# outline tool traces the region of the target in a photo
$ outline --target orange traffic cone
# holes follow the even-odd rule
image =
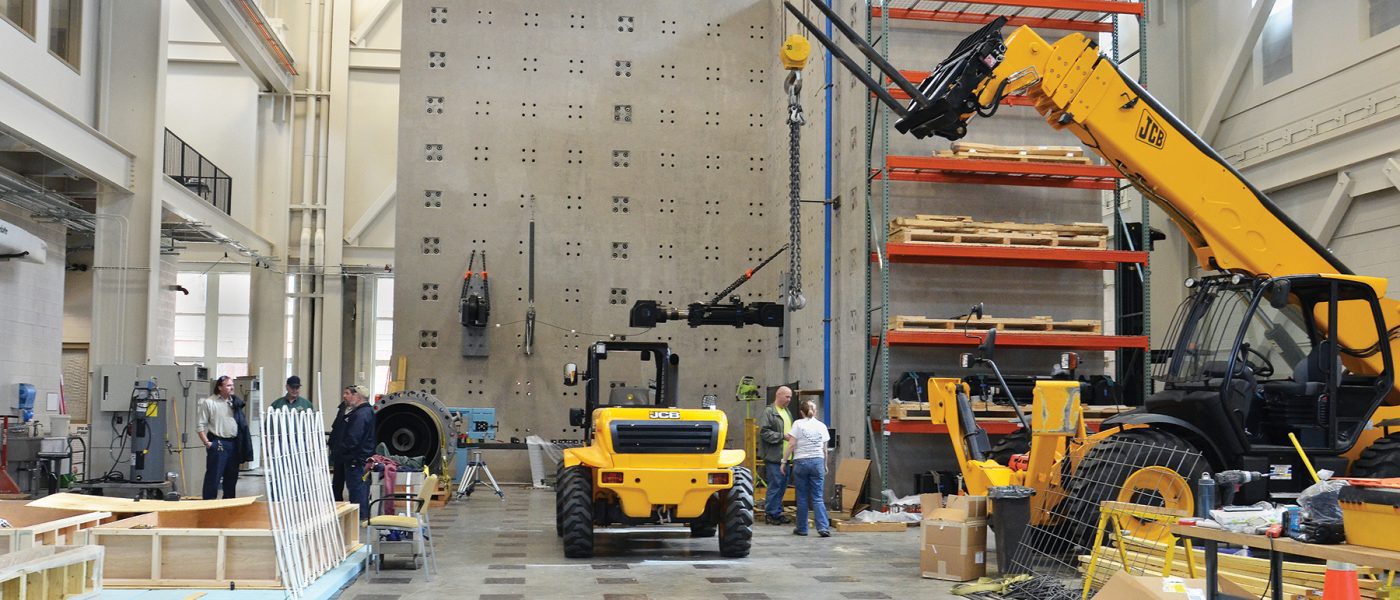
[[[1328,560],[1325,575],[1322,600],[1359,600],[1360,596],[1356,568],[1354,564],[1340,561]]]

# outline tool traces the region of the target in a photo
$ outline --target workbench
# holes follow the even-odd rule
[[[1263,535],[1247,534],[1202,527],[1182,525],[1173,525],[1170,532],[1177,536],[1200,541],[1204,547],[1206,574],[1206,588],[1208,600],[1220,598],[1218,590],[1218,547],[1222,543],[1269,551],[1269,589],[1273,600],[1284,600],[1282,558],[1284,554],[1351,563],[1378,569],[1400,571],[1400,552],[1343,544],[1307,544],[1286,537],[1270,538]]]

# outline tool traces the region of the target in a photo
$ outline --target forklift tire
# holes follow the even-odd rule
[[[1370,446],[1363,450],[1351,468],[1351,477],[1366,478],[1381,478],[1400,477],[1400,433],[1396,433],[1376,439]]]
[[[1115,500],[1124,483],[1137,469],[1123,466],[1130,464],[1134,467],[1164,466],[1175,469],[1162,453],[1150,453],[1146,456],[1133,456],[1133,446],[1121,442],[1145,444],[1181,451],[1199,453],[1199,449],[1175,434],[1157,429],[1139,428],[1119,432],[1105,439],[1091,449],[1080,462],[1066,491],[1067,497],[1054,512],[1066,517],[1064,536],[1075,543],[1087,546],[1092,543],[1099,520],[1099,505],[1104,501]],[[1211,470],[1209,463],[1202,457],[1194,470]],[[1177,471],[1190,484],[1192,473]]]
[[[718,541],[721,556],[729,558],[742,558],[748,556],[750,552],[754,519],[754,503],[753,496],[754,482],[752,473],[744,467],[733,467],[733,484],[731,488],[721,493],[721,510],[718,534]]]
[[[1031,440],[1030,431],[1023,427],[1003,436],[992,446],[987,456],[1001,465],[1005,466],[1009,465],[1012,456],[1018,454],[1025,454],[1029,452]]]
[[[556,532],[558,537],[562,537],[564,533],[563,522],[563,507],[562,496],[564,469],[562,460],[556,472],[556,477],[554,483],[554,488],[556,495]]]
[[[587,466],[579,465],[564,469],[559,481],[558,508],[564,546],[565,556],[571,558],[592,558],[594,547],[594,509],[591,471]]]

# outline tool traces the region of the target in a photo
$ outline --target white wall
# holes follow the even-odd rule
[[[31,383],[37,388],[36,415],[44,414],[46,393],[58,393],[61,365],[65,255],[65,232],[62,226],[36,223],[27,217],[27,213],[15,209],[8,204],[0,203],[0,219],[21,228],[42,239],[48,245],[46,261],[42,265],[19,261],[0,261],[0,329],[3,333],[4,344],[0,344],[0,409],[10,413],[17,400],[17,383]]]
[[[166,127],[232,177],[232,217],[246,225],[253,226],[257,200],[258,154],[258,85],[242,66],[237,63],[188,5],[184,1],[171,3],[170,54],[166,87]]]
[[[357,70],[350,73],[348,106],[350,127],[347,133],[347,162],[344,207],[347,232],[379,198],[387,186],[393,185],[395,178],[398,119],[399,79],[397,71]],[[358,246],[392,247],[394,243],[394,212],[391,204],[361,236]]]
[[[36,0],[35,33],[34,39],[8,22],[0,20],[0,73],[79,120],[89,125],[95,125],[96,94],[98,79],[97,43],[98,17],[97,3],[92,0],[84,0],[81,49],[79,65],[77,71],[48,51],[49,0]]]

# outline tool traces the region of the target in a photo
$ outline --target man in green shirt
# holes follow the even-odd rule
[[[787,486],[787,475],[784,463],[788,443],[785,439],[792,427],[791,415],[788,408],[793,392],[788,386],[781,386],[776,390],[773,403],[766,407],[760,421],[758,458],[764,461],[766,486],[764,510],[766,524],[779,525],[792,522],[782,513],[782,502]]]
[[[272,404],[272,409],[278,409],[289,408],[293,410],[312,410],[313,406],[309,400],[300,396],[301,381],[299,376],[293,375],[286,380],[286,395],[276,400]]]

